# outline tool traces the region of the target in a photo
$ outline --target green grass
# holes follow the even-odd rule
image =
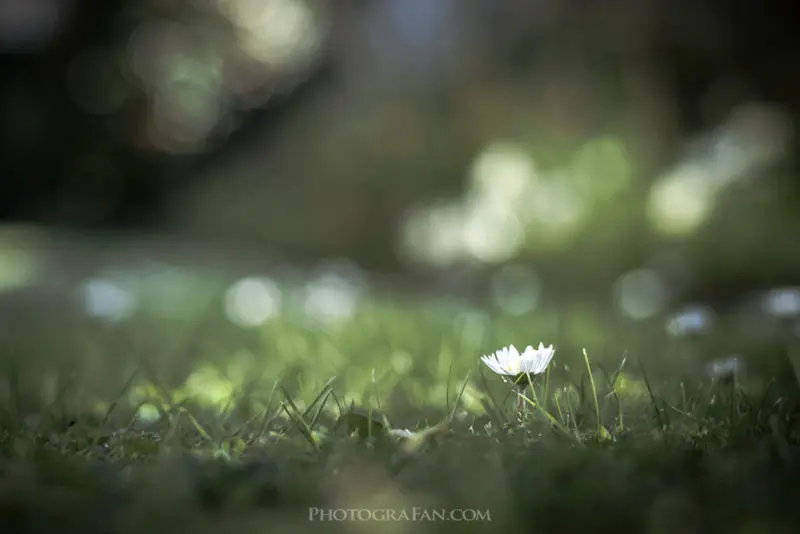
[[[547,343],[560,334],[556,324],[543,318],[532,329],[529,320],[494,319],[479,332],[452,323],[453,315],[479,311],[390,306],[373,302],[347,323],[329,329],[310,328],[284,317],[244,336],[212,320],[202,326],[158,321],[145,339],[123,329],[88,338],[90,353],[113,354],[135,366],[97,370],[88,357],[60,366],[45,358],[39,371],[24,368],[24,357],[7,358],[5,398],[0,415],[0,528],[5,532],[177,532],[349,531],[408,532],[427,531],[580,533],[587,532],[723,532],[751,534],[793,531],[798,519],[800,426],[792,389],[766,375],[725,380],[683,379],[684,373],[651,375],[660,355],[605,350],[606,358],[594,358],[591,343],[575,350],[558,346],[553,365],[524,391],[525,411],[516,414],[513,388],[480,364],[479,355],[507,344]],[[368,510],[374,517],[393,509],[397,521],[323,523],[309,519],[310,509]],[[479,521],[403,521],[403,514],[428,518],[465,509],[485,514]]]

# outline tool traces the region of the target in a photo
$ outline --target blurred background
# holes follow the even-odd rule
[[[659,0],[136,0],[92,3],[79,0],[0,0],[0,162],[0,334],[6,354],[17,362],[75,353],[105,376],[110,340],[146,353],[163,346],[152,325],[174,334],[179,320],[185,346],[218,323],[261,328],[295,312],[305,328],[326,328],[332,318],[354,315],[367,295],[437,310],[471,333],[500,320],[516,321],[529,340],[476,336],[466,361],[501,344],[555,340],[569,354],[586,345],[618,358],[625,350],[661,353],[680,338],[681,353],[721,362],[767,350],[783,352],[800,331],[800,193],[797,122],[800,111],[800,54],[797,11],[787,1]],[[212,347],[226,358],[246,345],[237,330],[222,330]],[[121,342],[117,330],[122,323],[136,325]]]

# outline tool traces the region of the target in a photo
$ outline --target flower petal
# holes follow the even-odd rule
[[[496,354],[499,365],[503,368],[505,372],[510,374],[515,367],[516,363],[515,363],[518,358],[510,351],[508,347],[505,347],[499,350],[498,350]]]
[[[505,368],[505,366],[501,364],[495,356],[482,356],[481,359],[485,365],[497,374],[508,375],[509,373]]]
[[[526,348],[521,361],[521,367],[520,372],[525,372],[531,374],[540,374],[544,372],[552,359],[554,354],[554,350],[552,344],[548,347],[544,347],[542,343],[540,343],[539,349],[533,349],[532,347]]]

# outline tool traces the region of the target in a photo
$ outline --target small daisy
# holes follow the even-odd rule
[[[480,358],[491,370],[499,375],[513,377],[513,381],[521,391],[530,384],[529,378],[544,373],[553,357],[555,350],[552,344],[546,348],[541,342],[536,350],[529,344],[521,354],[513,344],[498,350],[493,355],[485,355]],[[517,410],[522,410],[522,397],[518,396]]]
[[[535,349],[529,344],[521,354],[513,344],[498,350],[494,354],[482,356],[481,360],[495,373],[506,376],[514,376],[517,383],[524,377],[542,374],[546,369],[553,357],[554,353],[553,345],[546,347],[540,342],[539,347]]]

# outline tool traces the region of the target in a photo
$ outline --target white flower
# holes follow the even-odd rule
[[[544,372],[552,359],[554,354],[554,349],[552,344],[546,348],[540,341],[539,347],[535,349],[530,345],[520,354],[513,344],[498,350],[493,354],[482,356],[481,359],[491,370],[498,374],[509,376],[518,375],[524,373],[532,375],[537,375]]]

